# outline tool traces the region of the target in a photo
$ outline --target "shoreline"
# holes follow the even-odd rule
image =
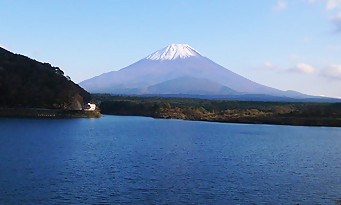
[[[277,125],[296,126],[330,127],[341,127],[341,118],[323,117],[306,118],[299,116],[277,115],[276,116],[272,115],[256,116],[253,117],[249,116],[230,117],[224,116],[202,116],[174,115],[173,112],[171,116],[167,111],[162,113],[151,113],[147,114],[129,113],[131,114],[113,113],[105,112],[101,113],[98,111],[72,110],[42,109],[44,108],[0,108],[0,118],[25,118],[48,119],[83,118],[100,118],[104,115],[131,116],[150,117],[156,119],[175,119],[191,121],[211,122],[226,123],[251,124]]]
[[[244,118],[236,119],[215,120],[201,119],[194,119],[172,118],[168,118],[156,116],[138,115],[124,115],[114,114],[102,113],[103,115],[124,116],[149,117],[155,119],[166,119],[190,121],[205,122],[225,123],[238,124],[247,124],[264,125],[295,126],[317,127],[330,127],[341,128],[341,119],[336,120],[330,119],[323,119],[322,121],[314,120],[309,120],[301,118],[290,119],[290,118],[280,122],[276,121],[281,119],[279,119],[271,121],[270,119],[265,119],[262,121],[259,119],[255,119],[253,120]],[[302,120],[303,121],[298,121],[298,120]],[[292,121],[287,121],[290,120]]]
[[[101,113],[97,111],[73,110],[62,110],[54,109],[32,108],[0,108],[0,117],[17,118],[49,118],[53,119],[68,118],[98,118],[103,117]]]
[[[308,126],[341,127],[341,103],[323,103],[301,102],[274,102],[252,101],[240,101],[214,100],[187,98],[142,97],[120,96],[103,95],[97,94],[92,96],[97,105],[98,104],[102,114],[130,116],[143,116],[164,119],[176,119],[213,122],[230,123],[258,124],[281,125]]]

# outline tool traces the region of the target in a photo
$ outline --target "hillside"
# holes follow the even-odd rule
[[[56,109],[77,110],[82,109],[84,102],[88,102],[90,99],[90,94],[82,88],[73,82],[67,77],[65,77],[63,71],[56,67],[54,67],[47,63],[42,63],[24,56],[22,55],[14,54],[0,47],[0,91],[1,95],[0,100],[0,107],[5,108],[37,108]]]
[[[171,80],[166,81],[149,87],[148,90],[150,93],[169,94],[180,94],[184,93],[189,94],[203,94],[201,95],[210,94],[218,94],[216,95],[223,94],[236,94],[237,92],[227,87],[220,84],[207,79],[202,79],[190,77],[182,77]]]

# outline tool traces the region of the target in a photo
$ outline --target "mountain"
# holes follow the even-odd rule
[[[172,44],[162,49],[155,52],[143,59],[118,71],[108,72],[84,81],[79,84],[92,93],[131,94],[137,95],[152,94],[193,94],[210,95],[247,94],[257,94],[301,98],[310,97],[297,92],[289,91],[283,91],[259,84],[235,73],[215,63],[201,54],[190,46],[186,44]]]
[[[188,77],[186,76],[187,77],[182,77],[162,82],[148,87],[148,92],[152,93],[165,94],[188,94],[195,95],[200,94],[198,95],[218,94],[216,95],[223,94],[228,95],[233,94],[237,94],[237,92],[223,85],[207,79],[201,79],[192,77]]]
[[[70,80],[70,78],[65,76],[62,70],[47,63],[42,63],[21,55],[14,54],[0,47],[0,91],[1,95],[0,100],[0,107],[11,108],[49,108],[60,109],[77,110],[82,109],[84,102],[88,102],[90,99],[90,94],[82,88]]]

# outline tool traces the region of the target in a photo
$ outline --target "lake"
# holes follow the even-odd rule
[[[341,196],[341,128],[306,127],[236,124],[157,119],[142,117],[112,116],[107,115],[99,119],[12,119],[0,118],[0,204],[112,204],[116,203],[127,204],[279,204],[340,204]]]

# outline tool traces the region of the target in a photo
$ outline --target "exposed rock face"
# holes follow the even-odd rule
[[[73,99],[69,108],[69,109],[74,110],[82,110],[83,108],[83,100],[82,96],[81,96],[78,94],[76,94],[76,95]]]

